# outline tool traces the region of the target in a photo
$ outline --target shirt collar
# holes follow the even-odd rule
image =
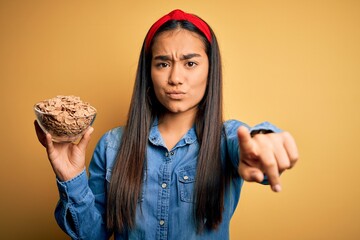
[[[155,118],[155,119],[150,130],[149,136],[149,140],[153,145],[162,146],[166,146],[164,142],[163,141],[162,137],[158,128],[158,118]],[[187,144],[191,144],[197,141],[196,131],[194,125],[182,138],[177,144],[175,147],[179,147]]]

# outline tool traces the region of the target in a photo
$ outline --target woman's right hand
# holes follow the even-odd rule
[[[49,160],[52,166],[53,170],[60,181],[67,181],[77,176],[84,170],[85,166],[85,158],[86,148],[90,140],[90,136],[94,129],[90,126],[81,139],[78,144],[70,143],[57,143],[52,141],[52,137],[49,133],[45,133],[40,127],[35,119],[34,123],[37,136],[40,143],[46,148]]]

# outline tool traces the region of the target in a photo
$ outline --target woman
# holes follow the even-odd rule
[[[243,181],[269,182],[272,190],[277,192],[281,190],[279,176],[281,172],[292,167],[298,158],[296,144],[289,133],[281,132],[274,126],[268,123],[264,123],[251,128],[236,120],[222,122],[222,78],[220,54],[216,38],[208,24],[198,17],[179,10],[175,10],[161,18],[152,25],[144,41],[140,56],[134,89],[126,126],[110,130],[100,140],[94,152],[89,169],[90,177],[88,181],[85,168],[85,150],[93,130],[89,129],[77,145],[53,143],[49,134],[44,134],[35,123],[39,140],[47,149],[48,157],[56,174],[60,197],[55,213],[59,226],[74,239],[108,239],[111,234],[115,233],[115,239],[228,239],[230,220],[238,202]]]

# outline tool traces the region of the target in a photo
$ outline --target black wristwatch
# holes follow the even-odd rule
[[[264,134],[273,133],[273,132],[272,130],[260,129],[259,130],[255,130],[251,131],[250,135],[252,136],[250,137],[253,137],[257,134]]]

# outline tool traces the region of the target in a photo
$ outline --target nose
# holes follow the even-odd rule
[[[169,77],[168,82],[171,85],[175,85],[182,84],[183,82],[183,77],[181,69],[179,65],[179,64],[174,63],[176,64],[173,64],[172,68],[171,68]]]

